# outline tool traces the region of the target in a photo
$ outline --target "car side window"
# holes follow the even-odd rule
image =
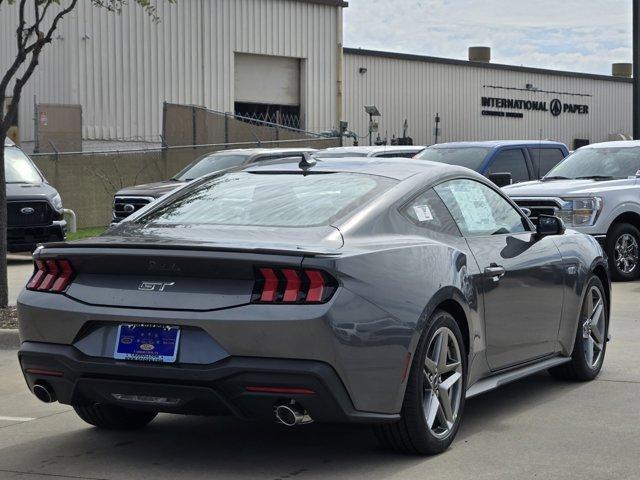
[[[495,156],[491,165],[486,173],[487,176],[496,173],[511,173],[513,183],[523,182],[530,180],[529,172],[524,154],[522,149],[511,149],[500,152]]]
[[[555,148],[534,148],[536,147],[528,149],[538,178],[541,178],[549,172],[554,167],[564,159],[564,154],[562,150]]]
[[[451,215],[439,196],[435,192],[433,189],[429,189],[418,196],[409,202],[400,210],[403,216],[404,216],[417,226],[441,233],[451,235],[460,236],[460,232],[457,227]]]
[[[466,179],[460,179],[446,182],[436,186],[435,190],[449,210],[463,236],[467,237],[522,233],[530,230],[528,224],[522,216],[509,202],[493,189],[477,181]]]

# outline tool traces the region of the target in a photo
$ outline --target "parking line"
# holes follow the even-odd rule
[[[0,421],[21,422],[26,422],[30,421],[35,420],[35,418],[29,417],[18,417],[0,416]]]

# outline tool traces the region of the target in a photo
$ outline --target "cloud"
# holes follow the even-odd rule
[[[350,6],[345,11],[345,46],[465,59],[467,55],[467,47],[474,45],[492,46],[492,62],[594,73],[611,74],[611,63],[632,61],[632,6],[630,0],[541,0],[535,2],[519,0],[392,0],[350,0]]]

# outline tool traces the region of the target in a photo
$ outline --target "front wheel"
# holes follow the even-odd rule
[[[595,379],[601,371],[606,351],[608,332],[608,307],[603,284],[598,277],[593,276],[588,283],[584,299],[572,354],[570,362],[548,370],[554,377],[564,379],[582,381],[589,381]]]
[[[443,311],[436,311],[430,318],[416,351],[407,383],[400,421],[396,423],[375,426],[376,435],[383,445],[403,453],[430,455],[440,453],[448,448],[456,436],[464,410],[465,400],[467,363],[465,347],[458,324],[451,315]]]
[[[633,225],[626,223],[621,223],[614,226],[607,236],[607,254],[609,258],[611,274],[614,280],[619,281],[632,281],[640,278],[640,231]]]

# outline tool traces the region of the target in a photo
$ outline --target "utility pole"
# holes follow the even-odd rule
[[[640,0],[633,0],[633,136],[635,140],[640,140]]]

